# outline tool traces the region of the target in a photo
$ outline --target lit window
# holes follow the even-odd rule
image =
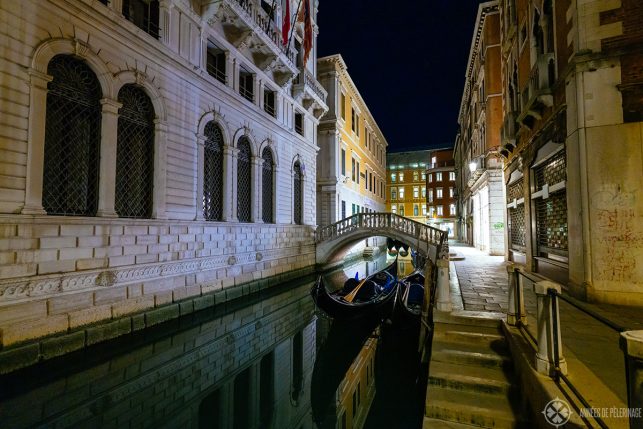
[[[432,202],[433,200],[433,189],[429,189],[429,202]]]
[[[429,216],[432,217],[433,217],[435,212],[435,208],[432,206],[430,206],[429,209]]]
[[[399,193],[399,197],[402,201],[404,198],[404,187],[400,187],[398,193]]]
[[[455,215],[456,213],[456,208],[455,204],[451,204],[450,207],[450,215]]]
[[[418,216],[419,214],[419,208],[418,204],[414,204],[413,210],[414,216]]]
[[[433,176],[430,172],[430,174],[428,174],[428,181],[430,184],[433,180],[432,181],[433,177]]]
[[[435,156],[431,158],[431,161],[432,167],[435,167],[436,162],[437,164],[437,159]]]
[[[436,182],[438,182],[442,181],[442,174],[441,172],[437,172],[436,175]]]
[[[394,205],[391,207],[392,213],[396,214],[397,212],[397,207],[398,206]]]
[[[421,196],[422,198],[426,198],[426,187],[422,187],[421,190]]]
[[[402,172],[400,173],[399,174],[399,181],[402,182],[404,181],[404,173]]]
[[[449,180],[451,181],[455,181],[456,179],[456,173],[454,172],[449,172]]]
[[[392,182],[396,182],[396,175],[397,174],[393,173],[391,175],[391,180]]]
[[[437,214],[438,216],[442,216],[443,214],[443,206],[437,206]]]
[[[443,198],[443,189],[441,188],[436,188],[436,198],[439,199]]]
[[[454,194],[454,188],[450,187],[452,188],[449,188],[449,197],[452,198],[453,198]]]
[[[418,171],[414,171],[413,174],[413,181],[418,181],[419,179],[419,175]]]
[[[414,187],[413,190],[413,198],[419,198],[419,187]]]
[[[397,198],[397,193],[396,189],[392,188],[394,189],[391,189],[391,198],[392,200],[396,200]]]
[[[426,172],[423,171],[422,174],[422,181],[425,181],[426,179]]]
[[[422,215],[425,216],[426,216],[427,211],[426,209],[426,205],[423,204],[422,207]]]
[[[399,213],[402,217],[403,216],[405,215],[404,210],[404,205],[399,205]]]

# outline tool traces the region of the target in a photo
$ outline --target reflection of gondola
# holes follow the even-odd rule
[[[334,320],[331,327],[326,340],[317,353],[312,375],[311,388],[311,401],[313,418],[318,428],[335,428],[343,404],[337,403],[340,399],[336,392],[344,379],[348,377],[359,377],[364,368],[349,371],[370,335],[375,331],[378,321],[374,319],[361,319],[356,321],[346,321]],[[361,384],[362,388],[366,388],[367,382],[372,382],[373,366],[366,371],[371,374],[369,380],[364,380]]]
[[[384,315],[391,310],[390,305],[393,301],[397,288],[397,259],[386,268],[360,281],[353,279],[348,279],[342,288],[333,292],[329,292],[321,275],[311,290],[311,294],[317,306],[330,316],[337,319],[345,319],[378,315]]]
[[[395,307],[394,319],[394,323],[402,327],[419,323],[419,319],[421,314],[424,295],[424,285],[425,279],[424,275],[420,270],[416,270],[408,276],[399,281],[398,294]]]

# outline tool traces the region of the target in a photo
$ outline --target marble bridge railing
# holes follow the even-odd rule
[[[418,250],[428,252],[429,247],[434,246],[436,250],[437,259],[448,258],[448,251],[447,232],[393,213],[358,213],[334,223],[317,229],[315,239],[317,244],[328,241],[334,240],[361,230],[369,230],[385,236],[387,231],[407,236],[410,246],[417,244]]]

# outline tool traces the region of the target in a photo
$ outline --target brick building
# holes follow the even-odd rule
[[[261,279],[277,284],[282,273],[309,268],[315,263],[313,228],[316,222],[315,178],[318,122],[326,110],[324,90],[316,80],[316,50],[303,64],[303,24],[296,24],[290,45],[283,46],[278,24],[287,1],[294,12],[298,2],[293,0],[276,1],[274,11],[263,1],[104,0],[0,2],[2,38],[12,42],[1,50],[0,78],[4,86],[0,108],[0,324],[3,347],[45,335],[81,329],[85,324],[116,319],[155,307],[172,305],[188,297],[234,288]],[[317,1],[311,0],[313,26],[316,32]]]
[[[429,151],[429,161],[426,166],[426,196],[427,214],[426,223],[440,229],[449,231],[449,238],[455,237],[457,216],[457,209],[456,202],[457,200],[455,162],[452,148],[444,148]]]
[[[527,268],[563,283],[577,296],[594,301],[643,306],[641,259],[643,255],[643,200],[640,186],[643,181],[643,30],[643,8],[639,0],[599,1],[501,0],[500,4],[504,119],[502,129],[502,154],[505,159],[504,175],[506,192],[508,259],[525,264]]]
[[[479,5],[467,67],[465,82],[458,120],[459,128],[454,147],[455,158],[459,173],[457,182],[459,230],[459,238],[481,250],[493,255],[501,255],[505,253],[504,236],[504,204],[502,180],[502,159],[499,154],[500,144],[500,130],[502,123],[502,82],[500,70],[500,46],[498,1],[490,1]]]

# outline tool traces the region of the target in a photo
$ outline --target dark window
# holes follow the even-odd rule
[[[346,116],[346,97],[344,93],[341,93],[340,101],[341,105],[340,107],[341,113],[341,118],[345,120]]]
[[[275,117],[275,92],[268,89],[264,89],[264,111],[268,113],[270,115],[274,117]]]
[[[352,170],[351,177],[352,181],[356,182],[356,162],[354,158],[352,158]]]
[[[262,155],[263,162],[262,171],[262,219],[264,223],[274,223],[273,214],[273,192],[274,186],[273,182],[274,166],[272,153],[269,148],[264,148]]]
[[[341,174],[345,176],[346,174],[346,153],[345,149],[341,149]]]
[[[299,400],[300,396],[303,392],[303,380],[303,335],[301,330],[294,335],[292,342],[292,374],[291,399],[295,402]]]
[[[343,199],[341,202],[341,217],[342,219],[346,218],[346,203]]]
[[[294,208],[294,222],[297,224],[302,224],[302,202],[302,175],[301,166],[298,160],[294,166],[294,184],[293,188]]]
[[[203,195],[203,214],[205,219],[211,221],[217,221],[222,220],[223,216],[223,136],[220,127],[211,121],[206,124],[204,133],[206,138],[204,146]]]
[[[356,165],[357,179],[357,184],[361,183],[360,182],[360,164],[358,161]]]
[[[240,69],[239,76],[239,92],[241,96],[252,102],[254,101],[253,75],[243,69]]]
[[[207,50],[207,61],[206,66],[207,72],[221,82],[225,84],[227,82],[226,67],[226,56],[224,51],[213,44],[209,42]]]
[[[274,387],[274,352],[270,352],[261,359],[260,368],[260,400],[260,423],[259,427],[266,428],[273,426],[271,424],[275,402]]]
[[[250,403],[251,392],[250,383],[250,371],[247,367],[245,370],[236,376],[234,382],[233,407],[234,411],[232,428],[237,429],[241,429],[250,427],[250,414],[248,410]]]
[[[202,399],[199,405],[199,429],[215,429],[220,427],[221,403],[221,397],[220,390],[217,390]]]
[[[303,118],[303,114],[299,113],[295,113],[295,131],[299,134],[303,136],[304,135]]]
[[[237,214],[239,222],[251,222],[251,216],[251,152],[250,143],[246,137],[240,137],[238,144],[238,156],[237,169]]]
[[[50,61],[47,72],[54,78],[48,85],[46,113],[42,202],[47,214],[93,216],[97,209],[98,193],[101,116],[100,100],[103,95],[97,77],[85,63],[70,56],[58,55]]]
[[[354,108],[351,108],[351,128],[354,133],[356,130],[356,122],[357,116]]]
[[[154,109],[150,99],[141,88],[134,85],[124,85],[119,92],[118,99],[123,105],[119,112],[117,139],[116,183],[115,208],[120,217],[135,218],[150,218],[152,213],[153,172],[154,160]]]
[[[623,109],[623,120],[625,123],[638,122],[643,122],[643,85],[634,85],[621,89]]]
[[[123,0],[123,5],[122,12],[124,17],[155,38],[159,38],[159,2],[156,0]]]

